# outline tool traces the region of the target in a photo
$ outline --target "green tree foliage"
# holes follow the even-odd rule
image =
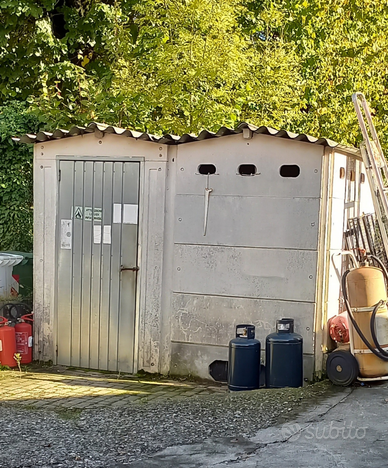
[[[383,145],[388,150],[387,117],[388,102],[387,91],[388,42],[388,0],[265,0],[249,4],[253,21],[248,21],[247,29],[251,35],[263,30],[257,19],[272,11],[278,12],[277,20],[272,22],[267,37],[273,40],[281,36],[285,42],[290,44],[301,61],[301,79],[304,84],[304,95],[300,103],[300,115],[291,125],[296,130],[329,137],[343,143],[359,144],[361,137],[351,98],[352,92],[359,91],[364,93],[374,109],[376,125],[381,137]]]
[[[291,48],[279,40],[275,44],[268,41],[253,42],[245,32],[239,20],[246,12],[240,0],[229,0],[222,3],[216,0],[145,0],[137,5],[135,24],[138,29],[136,40],[128,47],[129,39],[119,51],[111,91],[113,95],[108,108],[110,115],[119,117],[118,125],[132,126],[155,132],[197,132],[204,128],[214,129],[222,125],[234,126],[238,120],[249,120],[283,127],[296,116],[302,91],[299,81],[299,62]],[[103,101],[96,114],[109,117],[104,108],[107,101]]]
[[[32,211],[33,207],[32,186],[32,147],[22,146],[12,141],[10,136],[38,130],[38,121],[28,113],[26,103],[14,101],[0,107],[0,250],[15,250],[30,251],[32,247]]]
[[[125,0],[118,2],[110,0],[1,0],[0,5],[0,103],[10,99],[27,100],[37,112],[48,116],[51,125],[64,125],[74,122],[82,123],[95,117],[91,111],[96,91],[95,84],[106,92],[109,88],[112,75],[111,67],[122,31],[131,22],[132,0]],[[125,7],[126,15],[122,15],[121,6]]]
[[[91,120],[102,120],[112,124],[160,133],[167,132],[197,132],[204,128],[214,129],[223,124],[233,126],[238,120],[249,120],[284,127],[296,118],[302,93],[300,78],[300,62],[290,45],[281,41],[255,41],[246,33],[240,19],[249,12],[240,0],[228,0],[221,3],[216,0],[157,0],[109,2],[91,1],[78,3],[73,0],[41,7],[39,20],[32,18],[32,36],[41,38],[40,29],[44,23],[45,33],[39,55],[32,64],[34,77],[28,99],[33,110],[39,115],[43,114],[51,126],[66,126]],[[7,50],[16,44],[6,40],[3,49]],[[25,56],[25,50],[17,43],[18,55]],[[21,31],[13,28],[15,39]],[[8,89],[6,79],[3,88]]]
[[[388,0],[226,0],[222,3],[215,0],[3,0],[0,4],[0,104],[10,99],[27,100],[36,114],[42,115],[50,128],[95,120],[157,132],[195,132],[205,127],[213,129],[222,124],[234,125],[239,119],[333,138],[344,143],[356,143],[360,136],[350,96],[356,89],[364,92],[375,110],[377,128],[385,135],[387,126],[386,69],[388,49]]]
[[[156,133],[198,132],[204,128],[215,130],[221,125],[233,126],[240,120],[331,138],[346,144],[358,144],[360,133],[350,96],[357,89],[365,93],[373,108],[376,125],[382,139],[383,148],[388,149],[387,87],[388,41],[388,0],[186,0],[1,0],[0,5],[0,101],[3,126],[8,122],[1,136],[4,154],[14,155],[17,151],[9,140],[9,135],[33,130],[38,120],[46,130],[94,120]],[[24,208],[31,206],[31,179],[26,165],[14,174],[3,161],[0,172],[2,201],[7,204],[11,193],[5,194],[14,177],[26,171],[26,186],[20,185],[20,199],[26,197]],[[1,206],[0,224],[11,211]],[[21,237],[29,238],[30,221]],[[23,126],[17,123],[19,111]]]

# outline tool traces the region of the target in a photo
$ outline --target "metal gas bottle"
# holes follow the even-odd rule
[[[0,364],[4,366],[12,367],[16,367],[17,363],[14,357],[16,352],[16,348],[15,331],[13,327],[8,326],[8,320],[4,317],[0,316]]]
[[[349,324],[347,318],[347,313],[343,312],[333,317],[328,321],[329,333],[332,340],[339,343],[348,343],[350,339],[349,332]]]
[[[268,388],[299,387],[303,385],[303,340],[302,336],[294,332],[294,319],[284,318],[276,321],[276,332],[267,336],[266,341],[266,385]]]
[[[261,365],[260,360],[261,344],[255,337],[255,326],[242,324],[236,326],[236,338],[232,339],[229,344],[228,382],[228,388],[233,391],[251,390],[260,388],[260,369]]]
[[[383,272],[378,268],[365,265],[350,271],[346,278],[349,303],[352,310],[355,321],[368,341],[374,345],[370,329],[370,324],[373,307],[381,300],[387,300],[387,294]],[[388,374],[388,362],[382,360],[370,352],[349,320],[349,325],[350,331],[353,337],[353,353],[358,362],[361,377],[370,378]],[[388,346],[388,311],[385,305],[378,310],[376,317],[376,333],[379,344],[384,348]]]

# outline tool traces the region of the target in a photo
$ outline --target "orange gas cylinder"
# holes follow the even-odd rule
[[[28,364],[32,362],[32,344],[33,340],[32,333],[32,326],[29,322],[33,322],[32,318],[33,314],[27,314],[21,317],[21,321],[15,325],[16,347],[16,352],[21,355],[21,364]]]
[[[387,295],[383,272],[378,268],[371,266],[360,266],[362,267],[351,270],[347,276],[347,285],[349,302],[356,322],[369,343],[376,346],[371,336],[370,325],[373,307],[381,300],[387,300]],[[353,352],[358,362],[360,370],[361,377],[378,377],[388,374],[388,362],[384,361],[373,354],[364,343],[350,322],[349,325],[353,338]],[[388,311],[386,306],[380,308],[376,315],[376,329],[378,341],[382,347],[388,347]]]
[[[0,316],[0,364],[4,366],[13,367],[17,366],[17,361],[13,358],[16,352],[16,348],[15,331],[13,327],[8,326],[8,320],[4,317]]]

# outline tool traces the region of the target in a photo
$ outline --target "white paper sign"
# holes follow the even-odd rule
[[[94,225],[93,228],[94,240],[94,244],[100,244],[101,242],[101,225]]]
[[[61,249],[71,250],[72,246],[72,220],[62,219],[61,220]]]
[[[111,226],[109,225],[104,225],[103,238],[103,243],[106,244],[111,244]]]
[[[123,215],[123,223],[126,224],[138,224],[138,205],[136,204],[124,204]]]
[[[122,215],[122,204],[120,204],[114,203],[113,208],[113,223],[121,223]]]

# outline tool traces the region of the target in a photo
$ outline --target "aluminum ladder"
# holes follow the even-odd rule
[[[388,168],[372,118],[368,103],[362,93],[357,92],[352,95],[352,100],[355,108],[363,138],[364,143],[360,147],[362,157],[371,191],[376,217],[385,251],[388,255],[388,203],[387,199],[388,187]]]

